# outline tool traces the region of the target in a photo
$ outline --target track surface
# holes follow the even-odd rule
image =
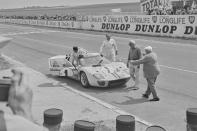
[[[196,41],[188,40],[178,40],[174,39],[162,38],[140,37],[124,35],[119,35],[122,37],[114,37],[118,43],[119,51],[119,55],[123,58],[127,58],[129,48],[128,45],[128,40],[134,38],[141,49],[148,45],[152,46],[154,51],[158,54],[159,62],[160,63],[162,72],[157,81],[157,90],[161,101],[157,102],[151,102],[141,98],[141,94],[146,90],[146,84],[141,71],[141,85],[140,90],[136,91],[128,89],[132,86],[132,81],[128,82],[127,86],[123,87],[118,87],[107,89],[96,88],[84,89],[79,82],[73,80],[60,78],[51,75],[48,69],[48,64],[47,59],[52,56],[60,54],[65,54],[67,49],[71,49],[73,45],[77,45],[90,51],[97,52],[102,42],[105,38],[103,33],[81,33],[64,31],[60,31],[52,29],[19,26],[13,25],[6,25],[0,24],[0,35],[8,36],[14,39],[7,47],[0,51],[9,56],[44,74],[70,86],[76,89],[91,95],[113,105],[114,105],[149,122],[163,126],[172,131],[185,131],[186,124],[185,121],[185,112],[188,107],[197,107],[197,87],[196,83],[197,77],[197,46],[195,45]]]

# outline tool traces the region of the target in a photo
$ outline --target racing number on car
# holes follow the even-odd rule
[[[59,67],[58,63],[56,62],[58,61],[54,61],[52,65],[52,67]]]

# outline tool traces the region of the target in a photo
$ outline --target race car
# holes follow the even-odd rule
[[[130,75],[129,70],[123,62],[111,62],[109,61],[98,53],[85,53],[82,58],[79,59],[79,65],[76,67],[71,64],[70,55],[71,54],[64,55],[60,55],[52,57],[48,59],[49,63],[49,67],[50,71],[55,72],[57,72],[59,76],[64,76],[77,80],[81,82],[82,86],[86,88],[91,86],[94,87],[110,87],[120,85],[124,85],[130,79]]]

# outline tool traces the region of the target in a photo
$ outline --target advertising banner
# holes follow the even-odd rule
[[[37,25],[37,20],[30,20],[29,23],[31,25]]]
[[[74,22],[72,21],[60,21],[60,28],[74,28]]]
[[[47,26],[48,21],[44,20],[37,20],[37,25],[42,26]]]
[[[170,1],[171,0],[141,0],[140,3],[141,8],[141,12],[148,12],[146,11],[151,10],[155,8],[159,8],[163,6],[167,6],[167,5],[171,4]]]
[[[134,34],[143,34],[157,36],[165,36],[178,37],[182,37],[197,38],[197,16],[193,15],[158,15],[154,16],[150,15],[138,15],[140,16],[134,15],[123,15],[125,16],[117,15],[110,15],[112,16],[106,15],[108,16],[103,16],[89,17],[89,27],[93,28],[93,30],[109,31],[116,32],[122,32]],[[87,24],[86,27],[87,29]]]
[[[88,16],[88,20],[86,21],[53,21],[37,20],[37,25],[53,27],[70,28],[87,30],[104,31],[119,32],[123,33],[136,34],[142,34],[154,36],[161,36],[176,37],[197,38],[197,15],[104,15],[100,16]],[[5,22],[13,22],[21,23],[26,23],[28,22],[20,19],[16,20],[14,20],[6,19]],[[28,24],[32,24],[32,20],[30,20]]]
[[[47,26],[50,27],[60,27],[60,21],[48,21],[48,22]]]

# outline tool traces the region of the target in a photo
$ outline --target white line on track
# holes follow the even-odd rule
[[[173,67],[164,65],[158,65],[161,67],[170,69],[175,70],[186,72],[194,74],[197,74],[197,72],[195,71],[188,70],[184,69],[178,68]],[[122,60],[127,60],[127,58],[119,58]]]
[[[129,38],[123,37],[113,36],[114,38],[130,40],[131,39],[139,41],[144,41],[158,43],[167,45],[180,46],[188,46],[197,47],[196,45],[188,44],[183,43],[185,44],[183,44],[171,42],[167,42],[154,40],[149,40],[145,39],[141,38],[143,39]],[[100,35],[96,34],[97,35],[93,34],[89,34],[76,32],[63,32],[65,33],[73,34],[77,34],[89,36],[94,36],[95,37],[96,36],[104,38],[104,35]],[[64,31],[60,31],[62,32]]]
[[[35,31],[25,32],[15,33],[13,32],[5,34],[0,34],[2,36],[9,36],[22,35],[31,34],[42,33],[46,33],[59,32],[59,31],[48,30],[45,30],[41,31]]]
[[[160,65],[160,67],[162,67],[170,69],[177,70],[190,73],[197,74],[197,72],[195,71],[187,70],[179,68],[172,67],[164,65]]]
[[[64,48],[72,49],[72,47],[64,45],[54,44],[53,43],[41,40],[28,38],[22,37],[21,39],[32,41],[40,43],[47,45],[53,46],[57,47]]]

